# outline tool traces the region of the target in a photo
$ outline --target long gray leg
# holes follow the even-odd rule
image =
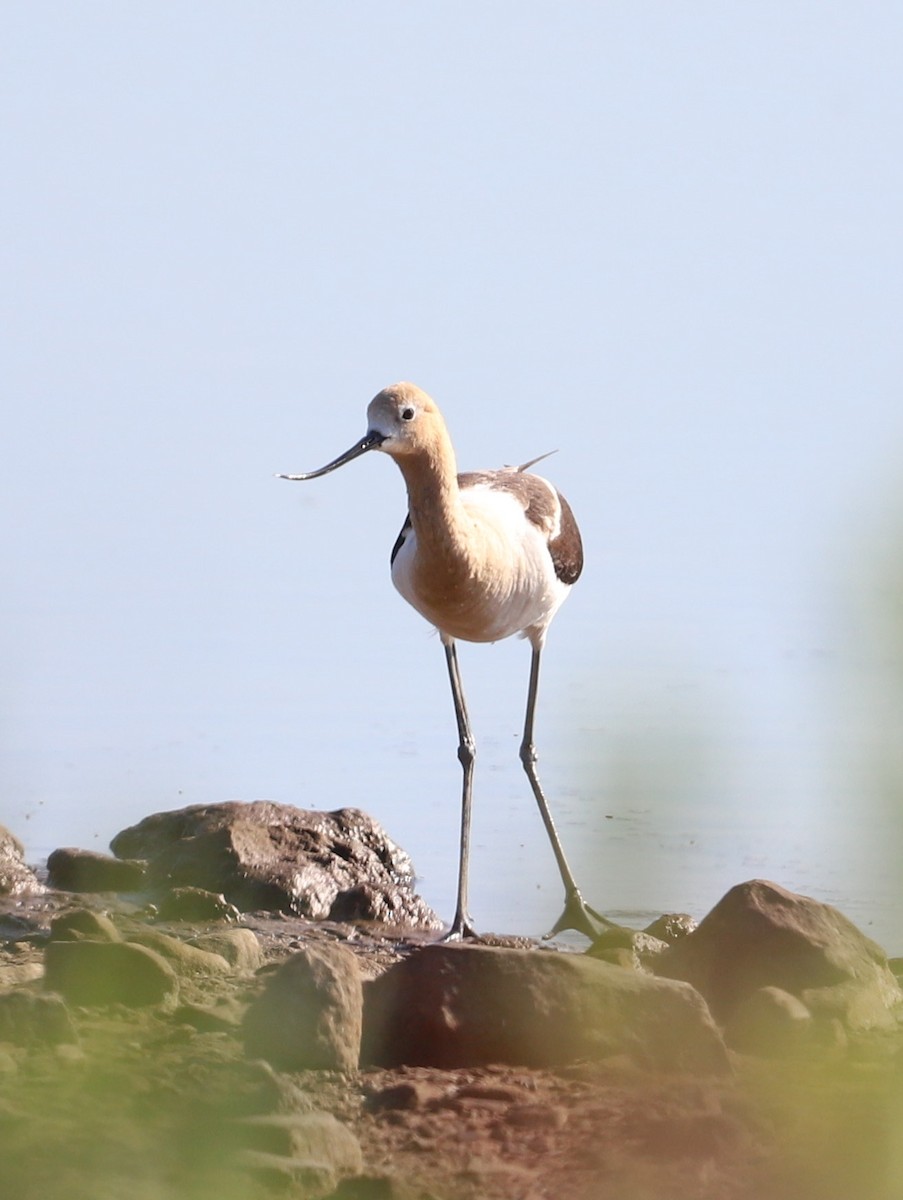
[[[475,757],[475,744],[472,734],[461,681],[454,640],[449,639],[445,644],[445,652],[454,703],[459,739],[458,756],[463,772],[459,870],[456,910],[451,927],[442,940],[448,941],[477,936],[468,909],[468,872],[469,868],[473,770]]]
[[[613,923],[590,908],[583,899],[570,869],[536,771],[537,755],[533,738],[535,710],[539,680],[541,647],[533,646],[523,739],[520,749],[520,757],[539,808],[552,847],[565,889],[565,905],[564,910],[547,937],[551,937],[565,929],[574,929],[595,940],[604,930],[616,927]]]

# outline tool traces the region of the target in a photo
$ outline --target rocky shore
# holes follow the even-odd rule
[[[151,816],[113,839],[111,856],[63,847],[50,856],[46,881],[27,867],[15,836],[0,828],[0,1195],[5,1200],[260,1200],[277,1197],[343,1200],[799,1200],[897,1200],[903,1193],[903,968],[833,908],[758,879],[733,888],[698,925],[684,914],[665,914],[645,931],[612,930],[582,953],[520,938],[489,936],[461,945],[437,942],[441,922],[416,893],[411,860],[369,816],[355,809],[323,814],[262,802],[195,807]]]

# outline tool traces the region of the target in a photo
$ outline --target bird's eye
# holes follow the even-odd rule
[[[415,409],[412,407],[406,407],[401,412],[401,418],[405,421],[409,421],[413,419],[415,415]]]

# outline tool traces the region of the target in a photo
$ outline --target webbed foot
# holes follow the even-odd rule
[[[616,923],[605,917],[585,903],[579,891],[576,889],[566,897],[564,910],[550,931],[543,936],[545,941],[566,930],[574,930],[594,941],[608,930],[621,928]]]
[[[469,939],[474,939],[479,936],[469,915],[460,911],[455,914],[451,927],[438,939],[439,943],[457,942]]]

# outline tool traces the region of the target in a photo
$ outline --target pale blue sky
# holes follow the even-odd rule
[[[413,378],[443,405],[464,469],[515,462],[558,448],[544,468],[570,498],[583,528],[589,567],[551,631],[537,738],[549,790],[573,841],[603,847],[591,898],[597,906],[707,906],[738,879],[762,872],[865,905],[843,860],[866,803],[855,769],[881,655],[865,663],[848,577],[864,568],[861,548],[900,505],[903,152],[903,12],[893,3],[484,4],[38,3],[4,6],[0,105],[5,509],[0,605],[1,817],[36,852],[61,844],[99,845],[149,811],[205,801],[265,797],[324,808],[353,803],[372,811],[415,856],[429,900],[446,908],[453,889],[458,784],[452,715],[439,644],[390,587],[387,558],[405,508],[400,475],[376,454],[316,484],[285,485],[272,474],[318,467],[362,435],[367,400],[391,380]],[[493,912],[498,857],[554,896],[539,907],[557,914],[555,874],[515,756],[526,681],[527,648],[517,643],[461,653],[479,738],[474,899]],[[666,896],[630,891],[676,814],[681,822]],[[642,827],[615,852],[600,809]],[[800,826],[792,855],[774,858],[774,828]],[[705,862],[680,857],[710,839]]]

